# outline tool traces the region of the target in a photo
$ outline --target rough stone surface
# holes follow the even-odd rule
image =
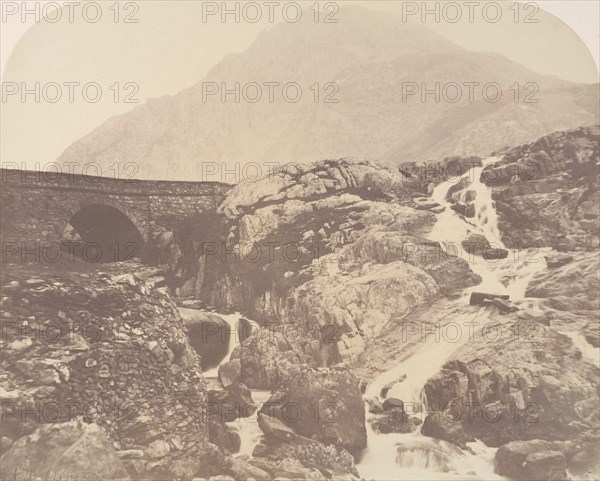
[[[96,424],[87,424],[81,418],[67,422],[42,425],[31,434],[18,439],[9,450],[3,453],[0,462],[1,471],[0,475],[1,479],[29,479],[29,476],[40,476],[44,479],[63,479],[63,477],[73,477],[77,479],[94,479],[117,480],[129,480],[130,478],[124,465],[103,429]]]
[[[20,409],[30,409],[38,415],[22,417],[18,410],[2,425],[2,434],[15,441],[47,423],[68,422],[80,415],[85,422],[99,424],[118,450],[140,449],[145,455],[140,459],[125,459],[124,463],[132,476],[175,476],[171,468],[194,458],[200,445],[208,440],[208,429],[206,425],[206,389],[200,366],[200,359],[189,343],[185,327],[176,307],[164,289],[156,288],[148,275],[156,270],[131,263],[104,265],[105,273],[86,263],[76,263],[64,267],[36,265],[4,268],[2,272],[2,329],[7,335],[2,344],[0,363],[4,377],[2,384],[2,402],[10,400]],[[35,271],[38,277],[31,276],[29,271]]]
[[[261,413],[278,419],[291,428],[297,434],[314,439],[323,443],[342,447],[357,456],[366,446],[365,412],[357,379],[346,369],[305,369],[293,378],[284,380],[261,409]]]
[[[565,456],[559,451],[554,450],[551,442],[539,440],[525,441],[516,441],[503,445],[497,452],[495,458],[495,472],[513,479],[526,481],[559,481],[567,479]]]
[[[314,366],[327,365],[357,357],[390,319],[402,317],[418,306],[445,295],[454,295],[464,288],[478,283],[481,279],[471,271],[465,260],[441,254],[440,246],[425,239],[435,220],[435,214],[427,210],[415,210],[412,194],[401,175],[369,161],[357,159],[339,159],[311,163],[298,177],[278,173],[256,182],[242,182],[232,189],[219,207],[211,228],[207,229],[206,215],[191,220],[185,230],[175,234],[174,242],[180,255],[171,269],[170,285],[176,285],[182,295],[196,295],[207,304],[242,311],[265,327],[275,324],[288,340],[317,341],[319,356]],[[212,243],[219,246],[219,254],[206,255],[197,247]],[[230,262],[222,253],[227,249]],[[242,380],[249,383],[242,372]]]
[[[577,248],[589,250],[599,249],[598,224],[600,212],[600,197],[597,165],[599,160],[598,138],[600,131],[600,126],[584,127],[569,131],[553,133],[528,144],[505,151],[500,161],[485,168],[481,179],[493,189],[493,196],[500,219],[499,225],[504,244],[510,248],[539,247],[550,246],[560,251],[571,251]]]

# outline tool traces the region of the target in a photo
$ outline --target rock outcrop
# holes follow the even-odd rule
[[[282,422],[278,419],[266,414],[260,414],[258,420],[261,428],[265,434],[265,440],[255,448],[253,455],[258,458],[265,458],[272,462],[280,462],[287,459],[297,461],[304,472],[307,467],[316,468],[321,475],[329,478],[333,475],[358,475],[354,463],[353,457],[342,447],[332,444],[326,444],[311,438],[297,434],[293,429]],[[307,479],[313,479],[313,475],[308,475]],[[304,475],[299,478],[304,480]]]
[[[500,448],[497,452],[495,458],[495,473],[517,480],[530,481],[560,481],[570,479],[567,475],[565,455],[554,448],[552,443],[539,440],[521,441],[510,442]]]
[[[268,328],[255,328],[254,332],[231,353],[230,361],[221,365],[219,369],[219,377],[228,383],[242,380],[249,388],[264,389],[273,389],[283,381],[287,379],[293,379],[304,366],[318,366],[320,357],[318,337],[311,339],[303,339],[291,329],[280,331]]]
[[[279,331],[291,328],[295,339],[317,340],[319,357],[313,365],[328,365],[356,357],[389,320],[402,317],[418,306],[445,295],[454,295],[465,287],[477,284],[481,279],[471,272],[466,260],[446,255],[437,243],[430,242],[427,237],[435,218],[435,213],[414,207],[413,194],[403,176],[365,160],[341,159],[310,164],[293,176],[282,170],[256,182],[244,182],[232,189],[219,207],[210,229],[206,229],[206,214],[189,222],[176,233],[173,250],[180,253],[171,268],[170,284],[178,295],[200,297],[207,305],[240,310],[264,325],[280,325]],[[267,385],[263,379],[256,382],[242,379],[251,386]]]
[[[366,446],[365,412],[358,380],[346,369],[336,368],[334,369],[305,369],[294,377],[284,380],[261,409],[260,413],[277,419],[292,429],[294,433],[316,440],[326,445],[333,445],[344,448],[354,455],[358,455]]]
[[[95,479],[124,481],[130,478],[123,462],[103,429],[95,423],[85,423],[81,417],[68,422],[52,424],[43,424],[32,433],[17,440],[0,458],[0,479],[8,479],[46,479]]]
[[[597,396],[598,384],[598,367],[583,360],[569,337],[546,326],[547,322],[523,312],[502,316],[491,312],[486,324],[490,326],[453,355],[454,360],[447,363],[442,371],[426,383],[425,391],[429,407],[442,413],[450,409],[451,416],[442,416],[443,424],[427,422],[434,430],[428,429],[429,434],[444,439],[447,433],[463,433],[481,440],[490,446],[501,446],[512,441],[538,439],[555,443],[553,450],[561,451],[568,464],[573,457],[598,444],[598,437],[595,427],[600,411],[590,400]],[[495,342],[489,342],[492,330]],[[455,439],[467,439],[461,434]]]
[[[541,272],[533,278],[528,287],[526,293],[527,297],[541,299],[545,306],[560,311],[566,311],[573,313],[584,311],[597,312],[600,307],[600,301],[598,291],[598,273],[600,269],[600,260],[597,252],[589,252],[581,251],[570,256],[570,261],[566,261],[564,257],[557,257],[551,254],[550,259],[562,259],[561,265],[550,268]]]
[[[200,356],[202,370],[205,371],[209,368],[217,366],[227,353],[231,339],[237,333],[232,333],[229,324],[223,319],[213,314],[194,309],[185,308],[179,307],[179,312],[186,326],[190,343]]]
[[[482,179],[492,190],[500,220],[499,226],[504,244],[509,248],[542,247],[549,246],[561,251],[570,251],[576,249],[593,250],[599,247],[598,231],[600,208],[599,179],[598,174],[600,125],[590,127],[582,127],[575,130],[554,133],[541,138],[537,141],[502,152],[500,160],[484,169]]]
[[[153,287],[152,274],[156,271],[131,263],[103,266],[104,272],[91,271],[86,263],[73,263],[62,270],[53,265],[51,270],[40,265],[4,267],[2,282],[2,329],[4,334],[0,362],[4,375],[1,393],[2,402],[8,411],[2,426],[3,445],[20,451],[28,440],[36,438],[36,429],[45,436],[56,431],[61,440],[62,433],[77,446],[77,435],[85,441],[95,428],[72,424],[75,418],[100,426],[117,450],[131,478],[164,479],[168,477],[192,476],[197,468],[200,451],[208,440],[206,417],[206,389],[198,356],[189,343],[185,327],[176,307],[164,290]],[[103,472],[108,477],[120,472],[118,463],[111,463],[112,455],[93,452],[91,468],[101,461],[107,461]],[[95,434],[89,439],[95,443],[101,438]],[[43,454],[53,457],[52,449]],[[82,463],[87,455],[82,451]],[[56,429],[47,426],[56,423]]]

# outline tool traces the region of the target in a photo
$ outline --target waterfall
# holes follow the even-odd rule
[[[233,351],[240,343],[240,337],[238,329],[240,323],[241,315],[237,313],[228,314],[212,313],[225,320],[228,325],[229,335],[228,351],[222,361],[217,365],[209,369],[203,373],[205,379],[213,381],[217,379],[219,366],[229,361]]]
[[[518,246],[505,246],[501,239],[498,227],[498,217],[491,190],[480,178],[485,166],[499,160],[494,157],[483,160],[483,166],[468,170],[459,180],[449,180],[437,185],[432,194],[432,199],[444,207],[444,211],[440,213],[429,237],[432,241],[437,241],[448,254],[458,255],[469,262],[471,270],[482,277],[482,282],[476,289],[495,294],[508,294],[514,302],[524,299],[527,286],[534,275],[546,268],[544,256],[551,248],[534,248],[523,249]],[[500,248],[508,251],[508,256],[504,259],[485,259],[476,255],[471,255],[460,247],[470,233],[481,234],[488,240],[493,248]],[[459,182],[467,182],[466,186],[461,193],[461,200],[465,199],[469,190],[475,194],[473,202],[475,216],[472,220],[464,218],[450,208],[451,204],[447,197],[449,190]]]
[[[255,446],[260,443],[260,442],[263,437],[263,433],[258,424],[257,416],[264,403],[271,397],[271,391],[265,390],[261,390],[251,389],[253,400],[257,406],[257,410],[250,416],[246,418],[241,418],[227,424],[236,427],[240,436],[241,442],[240,450],[238,456],[247,455],[251,456]]]
[[[250,389],[253,401],[257,405],[257,409],[252,415],[226,423],[235,428],[238,432],[240,436],[241,442],[240,450],[237,454],[238,456],[247,455],[251,456],[255,446],[259,443],[263,435],[262,431],[258,425],[257,416],[264,402],[268,400],[271,394],[269,390],[254,389]],[[230,341],[228,345],[228,350],[222,361],[216,366],[207,370],[203,374],[209,388],[214,389],[220,389],[221,387],[218,377],[218,372],[219,366],[229,361],[235,348],[240,345],[240,327],[242,317],[240,313],[224,314],[214,312],[215,315],[225,320],[229,327]],[[253,330],[259,324],[254,321],[244,318],[249,323]]]
[[[437,221],[428,238],[439,243],[448,255],[460,255],[468,261],[470,268],[482,278],[481,284],[475,287],[479,291],[498,294],[508,294],[513,301],[524,300],[527,285],[534,275],[546,267],[543,252],[537,252],[536,257],[503,244],[498,226],[498,217],[490,188],[480,180],[485,165],[498,159],[490,158],[480,167],[468,171],[458,180],[467,186],[459,192],[461,201],[469,199],[473,202],[475,216],[468,220],[452,210],[447,195],[456,182],[446,181],[437,186],[432,193],[432,199],[446,208],[437,217]],[[389,481],[397,480],[464,479],[483,480],[504,479],[493,473],[494,448],[489,448],[480,442],[468,443],[471,452],[464,451],[452,444],[422,435],[419,431],[408,434],[379,434],[374,431],[371,424],[367,422],[368,446],[358,467],[361,476],[368,480]],[[399,379],[404,379],[393,384],[385,396],[401,399],[405,402],[424,407],[423,387],[430,378],[434,376],[459,348],[468,342],[470,336],[461,336],[458,342],[425,342],[418,350],[391,369],[381,374],[367,388],[364,399],[371,399],[380,395],[381,388]],[[494,248],[506,249],[509,255],[504,259],[487,260],[482,257],[461,253],[462,243],[470,233],[483,235]],[[488,308],[479,308],[473,315],[471,320],[485,320],[489,315]],[[470,292],[466,292],[457,302],[467,303]],[[367,421],[378,416],[370,413],[366,408]],[[414,413],[424,419],[424,408]]]

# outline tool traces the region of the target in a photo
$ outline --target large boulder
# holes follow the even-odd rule
[[[278,332],[272,329],[260,328],[255,328],[252,334],[237,347],[232,353],[229,362],[222,364],[219,368],[219,377],[225,385],[238,379],[249,387],[255,389],[272,389],[285,379],[293,379],[298,373],[303,366],[317,365],[318,349],[309,343],[306,344],[306,349],[302,349],[301,345],[293,342],[294,339],[287,339],[283,332]]]
[[[337,475],[334,479],[338,479],[342,475],[358,475],[353,458],[344,448],[333,444],[327,445],[316,440],[295,433],[292,429],[276,418],[260,414],[258,418],[259,425],[265,434],[265,438],[255,448],[253,454],[256,458],[265,458],[270,461],[278,462],[289,459],[298,461],[302,466],[316,468],[320,473],[328,478]],[[320,479],[319,477],[314,478],[314,474],[307,479]],[[301,480],[305,476],[300,476]]]
[[[539,440],[515,441],[501,446],[496,453],[494,461],[494,469],[497,474],[517,480],[530,481],[560,481],[569,479],[566,472],[566,462],[564,454],[555,450],[551,442]]]
[[[463,449],[467,448],[466,442],[474,441],[474,438],[466,434],[459,415],[452,411],[452,409],[435,412],[428,415],[425,419],[421,432],[423,435],[432,437],[446,441],[455,444]]]
[[[369,400],[369,412],[378,415],[369,420],[374,430],[384,434],[391,433],[407,433],[416,431],[422,422],[419,418],[407,415],[404,409],[404,404],[401,399],[391,398],[387,398],[381,404],[378,399],[373,400]]]
[[[225,453],[236,453],[240,450],[241,444],[241,439],[237,430],[233,427],[227,424],[224,420],[217,416],[208,416],[207,422],[209,431],[209,438],[210,442],[221,449]]]
[[[253,402],[250,389],[243,384],[239,383],[234,383],[222,390],[212,390],[208,391],[207,415],[219,418],[223,422],[230,422],[241,417],[247,417],[253,414],[257,408]]]
[[[186,325],[189,337],[189,341],[191,345],[201,357],[201,366],[204,371],[212,367],[218,366],[220,362],[226,355],[229,349],[229,345],[236,333],[231,333],[231,329],[228,323],[220,317],[211,313],[194,309],[179,307],[179,312]]]
[[[87,424],[80,418],[66,423],[44,424],[31,434],[16,441],[0,459],[0,479],[28,479],[39,476],[43,479],[84,479],[88,476],[105,480],[126,480],[130,479],[125,466],[104,430],[96,424]]]
[[[331,444],[345,448],[354,455],[358,455],[366,446],[365,412],[358,381],[349,370],[338,368],[330,369],[305,369],[292,378],[284,380],[280,386],[274,391],[271,397],[262,407],[260,412],[266,416],[275,417],[291,428],[296,433],[316,440],[326,444]]]
[[[487,260],[505,259],[508,255],[508,251],[497,245],[492,245],[484,235],[473,233],[469,233],[468,237],[462,242],[462,246],[470,256],[475,255],[480,256]]]
[[[597,397],[598,383],[598,371],[596,366],[583,360],[570,338],[550,328],[534,316],[520,312],[503,315],[489,310],[489,316],[485,322],[493,328],[495,342],[489,342],[491,330],[487,334],[475,333],[473,340],[457,350],[439,374],[428,380],[425,386],[428,404],[442,410],[450,404],[458,411],[461,427],[468,436],[481,440],[489,446],[498,446],[517,440],[545,439],[565,442],[569,440],[586,445],[596,439],[595,426],[600,413],[599,405],[587,401]],[[446,436],[440,431],[452,431],[429,421],[424,432],[436,427],[435,436]],[[445,437],[451,440],[452,434]]]
[[[554,255],[549,257],[561,265],[553,264],[554,267],[542,271],[533,278],[527,288],[526,296],[543,299],[543,303],[548,307],[562,311],[597,311],[600,307],[600,300],[597,295],[598,283],[597,273],[600,269],[600,260],[597,252],[578,252],[568,256],[571,260],[567,261],[567,257]]]

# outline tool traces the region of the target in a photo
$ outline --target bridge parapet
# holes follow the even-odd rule
[[[74,216],[83,209],[95,206],[107,206],[117,210],[129,219],[139,232],[144,242],[157,237],[173,228],[176,223],[197,213],[216,207],[232,185],[215,182],[162,181],[130,179],[119,179],[67,173],[41,172],[1,168],[0,173],[0,236],[3,246],[8,243],[14,244],[57,243],[61,242]],[[102,213],[106,217],[106,208]],[[101,219],[105,224],[107,219]]]

